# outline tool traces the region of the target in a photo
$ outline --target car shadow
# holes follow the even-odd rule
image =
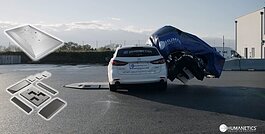
[[[133,96],[148,100],[171,105],[205,111],[214,112],[225,114],[233,115],[243,117],[251,118],[265,121],[265,88],[241,87],[236,86],[234,87],[225,87],[227,86],[221,87],[210,86],[194,85],[185,85],[169,84],[167,91],[163,92],[151,89],[152,88],[140,88],[128,89],[128,91],[116,91],[119,93]]]

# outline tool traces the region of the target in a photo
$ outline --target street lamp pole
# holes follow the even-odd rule
[[[263,12],[260,12],[261,18],[261,58],[262,60],[263,50]]]
[[[222,50],[223,54],[223,58],[224,56],[224,45],[225,47],[224,38],[224,34],[223,36],[223,52]]]
[[[237,22],[239,21],[235,21],[235,51],[237,51]]]

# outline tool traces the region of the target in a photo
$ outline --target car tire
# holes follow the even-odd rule
[[[117,89],[116,85],[113,85],[109,84],[109,90],[113,92],[117,91]]]
[[[162,82],[164,83],[160,83],[159,87],[159,91],[166,91],[167,89],[167,82]]]

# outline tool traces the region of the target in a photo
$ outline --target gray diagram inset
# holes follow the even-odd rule
[[[55,96],[59,93],[59,92],[51,87],[41,82],[44,79],[51,77],[51,73],[44,71],[44,72],[33,75],[26,78],[7,88],[6,91],[12,95],[12,98],[9,100],[24,112],[29,115],[35,110],[37,111],[38,115],[39,115],[46,120],[49,120],[62,110],[67,104],[65,101]]]
[[[64,42],[56,37],[49,34],[31,25],[22,25],[24,26],[20,26],[5,30],[5,34],[22,50],[29,56],[32,60],[37,61],[41,59],[51,53],[58,49],[60,47],[64,45]]]

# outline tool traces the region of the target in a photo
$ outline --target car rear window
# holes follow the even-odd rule
[[[126,48],[118,50],[117,55],[117,57],[138,57],[151,56],[155,56],[159,55],[159,52],[156,50],[158,49],[152,48],[136,47],[134,48]]]

